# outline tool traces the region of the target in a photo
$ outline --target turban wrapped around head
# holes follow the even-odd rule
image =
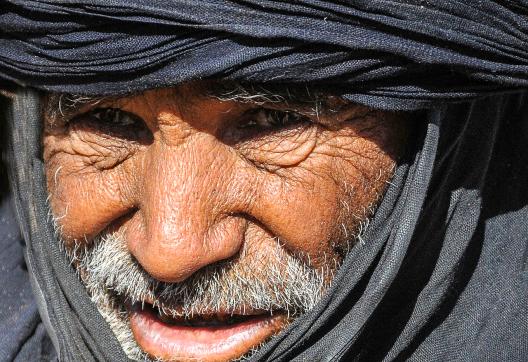
[[[6,78],[41,89],[84,94],[115,94],[167,86],[188,80],[215,77],[262,83],[306,83],[330,86],[355,101],[388,108],[422,108],[434,102],[462,99],[528,86],[528,32],[526,3],[522,1],[388,1],[269,1],[255,0],[235,1],[97,0],[83,1],[63,0],[3,1],[0,13],[0,73]]]

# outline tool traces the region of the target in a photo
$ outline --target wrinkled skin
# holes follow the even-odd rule
[[[66,124],[50,117],[45,119],[44,152],[51,206],[61,228],[62,237],[69,246],[75,242],[90,243],[95,236],[114,230],[123,230],[129,250],[150,275],[166,283],[183,281],[204,266],[235,257],[243,244],[252,244],[251,258],[265,259],[266,251],[278,239],[287,251],[306,260],[316,269],[341,259],[344,250],[383,193],[406,142],[407,121],[399,114],[375,111],[336,100],[334,111],[304,117],[302,121],[276,127],[261,127],[248,121],[253,110],[261,107],[285,111],[287,105],[279,103],[260,105],[220,100],[203,95],[203,84],[188,84],[176,88],[148,91],[141,94],[85,106],[72,121]],[[145,121],[127,125],[109,125],[92,118],[84,113],[97,107],[119,108]],[[234,356],[222,356],[227,360],[241,354],[238,350]]]

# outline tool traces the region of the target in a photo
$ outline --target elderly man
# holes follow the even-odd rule
[[[76,101],[65,117],[58,112],[65,97],[50,96],[45,102],[43,148],[50,202],[58,232],[92,297],[131,357],[142,357],[134,341],[149,355],[164,359],[191,358],[202,360],[229,360],[244,354],[284,328],[289,321],[312,307],[324,292],[350,243],[370,214],[388,182],[405,142],[406,121],[396,114],[376,111],[346,102],[313,100],[269,94],[228,91],[229,100],[208,94],[216,85],[191,83],[175,88],[147,91],[138,95],[107,99]]]
[[[490,1],[473,4],[392,2],[163,1],[89,1],[71,2],[40,1],[4,2],[1,14],[0,74],[3,79],[3,124],[13,202],[24,241],[25,263],[14,237],[4,237],[2,259],[9,272],[2,273],[7,304],[21,303],[1,309],[0,333],[10,337],[0,347],[4,359],[86,361],[100,360],[221,361],[248,359],[261,361],[492,360],[523,361],[528,349],[527,209],[528,155],[524,151],[528,135],[528,71],[526,7],[513,1],[506,6]]]

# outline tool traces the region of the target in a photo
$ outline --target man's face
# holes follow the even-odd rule
[[[167,360],[191,360],[219,361],[237,358],[256,348],[283,329],[290,321],[312,307],[326,290],[350,243],[356,239],[386,187],[405,142],[406,124],[401,115],[376,111],[331,97],[315,97],[308,92],[302,97],[217,92],[215,84],[192,83],[169,89],[153,90],[127,97],[92,100],[51,96],[46,98],[44,148],[50,204],[58,232],[93,299],[128,354],[134,358],[152,357]]]

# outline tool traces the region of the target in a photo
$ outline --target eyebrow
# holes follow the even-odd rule
[[[329,95],[308,85],[289,85],[283,84],[271,85],[231,82],[214,82],[202,92],[204,96],[219,100],[259,105],[270,104],[284,104],[291,108],[310,109],[315,116],[323,106]],[[125,98],[136,94],[128,94],[116,96],[89,96],[66,93],[49,93],[46,97],[43,109],[45,117],[53,123],[58,123],[62,124],[67,123],[69,119],[79,113],[82,109],[88,105],[96,105],[99,103],[113,99]]]
[[[230,82],[228,83],[220,83],[216,84],[208,91],[208,95],[222,101],[232,101],[244,103],[260,104],[275,103],[285,103],[291,106],[300,106],[315,105],[318,103],[323,103],[328,99],[329,94],[306,84],[304,85],[280,84],[249,84]]]
[[[65,93],[49,93],[46,97],[43,106],[44,117],[52,122],[57,122],[66,123],[69,118],[75,115],[84,107],[88,105],[94,105],[111,98],[116,98],[114,97],[92,96],[87,96]]]

